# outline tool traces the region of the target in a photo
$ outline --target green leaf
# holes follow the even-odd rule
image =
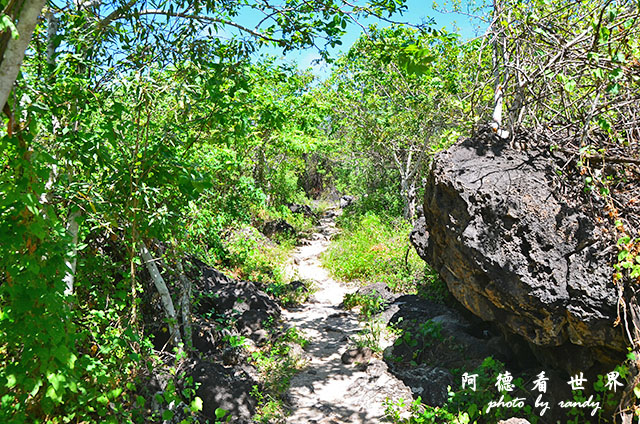
[[[145,398],[142,396],[138,395],[136,398],[136,402],[138,406],[143,407],[145,407],[144,406],[146,402]]]
[[[613,83],[615,84],[610,84],[607,88],[607,93],[613,95],[618,95],[620,92],[620,85],[617,83]]]
[[[8,15],[4,14],[0,19],[0,31],[4,31],[8,28],[11,32],[11,37],[15,40],[19,39],[19,34],[17,28],[11,19]]]
[[[54,388],[53,386],[49,386],[45,394],[45,397],[49,399],[55,403],[60,403],[62,402],[62,398]]]
[[[121,388],[116,388],[112,390],[111,390],[108,395],[109,399],[113,400],[112,401],[116,399],[120,396],[123,391],[123,389]]]
[[[221,419],[225,417],[228,413],[229,411],[226,410],[221,408],[216,408],[215,413],[216,419]]]
[[[47,375],[47,379],[55,390],[58,391],[61,389],[61,384],[65,382],[66,380],[67,379],[63,375],[59,374],[51,373]]]
[[[172,419],[174,416],[174,412],[170,410],[165,410],[162,414],[162,416],[163,420],[167,421]]]
[[[11,374],[6,377],[7,381],[7,388],[11,388],[15,386],[17,383],[17,379],[15,375]]]
[[[196,396],[192,401],[190,405],[190,408],[192,412],[195,412],[202,411],[203,407],[203,402],[201,398]]]
[[[577,84],[575,80],[568,80],[564,85],[564,87],[565,91],[569,92],[573,92],[575,89]]]

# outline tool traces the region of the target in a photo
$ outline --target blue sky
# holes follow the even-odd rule
[[[462,13],[442,13],[447,6],[438,7],[442,11],[435,10],[433,0],[406,0],[407,11],[402,14],[396,14],[390,19],[400,22],[407,22],[415,25],[429,22],[432,17],[435,22],[432,27],[439,29],[443,28],[451,32],[455,31],[461,34],[463,39],[470,39],[478,35],[478,31],[482,32],[482,24],[478,19],[473,19]],[[295,63],[302,69],[312,67],[314,73],[322,78],[327,76],[331,70],[325,63],[314,64],[315,60],[319,59],[319,53],[314,49],[291,52],[284,56],[275,49],[264,49],[263,52],[277,57],[284,61]],[[343,45],[329,50],[332,55],[336,56],[342,52],[346,52],[352,44],[356,41],[363,31],[360,26],[352,23],[347,28],[347,32],[342,39]],[[376,24],[381,27],[389,26],[389,23],[370,18],[359,22],[366,27],[370,24]],[[474,1],[463,0],[461,6],[466,11],[473,8]]]

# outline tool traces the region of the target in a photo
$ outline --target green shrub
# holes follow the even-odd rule
[[[254,422],[265,423],[281,422],[285,414],[285,406],[281,396],[288,390],[291,377],[305,365],[305,360],[294,352],[292,345],[298,345],[303,348],[310,342],[295,326],[284,331],[268,345],[263,348],[252,353],[252,361],[260,373],[262,389],[255,385],[251,394],[258,402],[258,411],[254,418]]]
[[[405,221],[386,219],[370,212],[360,216],[346,216],[339,223],[343,230],[342,234],[332,243],[322,258],[324,264],[334,276],[342,280],[353,281],[383,282],[389,285],[393,290],[407,292],[416,292],[416,281],[420,279],[422,275],[424,264],[410,244],[408,237],[411,229],[410,224]]]
[[[351,309],[356,307],[360,307],[359,313],[364,317],[368,319],[383,310],[385,306],[385,302],[382,297],[373,295],[364,295],[356,293],[349,293],[344,295],[343,306],[347,309]]]
[[[271,241],[250,225],[244,225],[238,227],[229,233],[224,242],[229,255],[226,267],[238,278],[267,284],[272,283],[284,283],[284,266],[288,258],[288,250]]]

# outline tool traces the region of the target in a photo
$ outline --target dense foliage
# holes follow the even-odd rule
[[[285,287],[284,263],[295,236],[269,240],[259,231],[269,221],[284,219],[300,233],[312,227],[312,217],[292,213],[286,205],[308,202],[310,196],[350,194],[359,198],[355,213],[342,221],[346,235],[336,242],[325,259],[336,274],[348,279],[380,279],[398,288],[414,288],[416,279],[430,280],[406,240],[418,207],[421,185],[433,154],[492,120],[497,134],[516,142],[524,135],[573,156],[585,190],[602,201],[619,239],[616,281],[637,281],[640,277],[639,204],[630,184],[638,176],[640,47],[638,3],[623,1],[570,2],[494,2],[486,19],[489,29],[484,37],[468,41],[448,31],[401,26],[373,27],[336,61],[328,80],[317,83],[311,73],[256,54],[264,46],[284,51],[313,47],[326,59],[352,21],[367,15],[385,18],[405,9],[403,0],[371,0],[366,3],[326,0],[249,1],[141,0],[80,1],[2,0],[0,89],[4,118],[0,141],[0,422],[147,422],[161,419],[139,392],[148,365],[158,362],[142,310],[154,298],[162,306],[163,320],[178,358],[189,354],[191,289],[183,258],[192,255],[237,277],[259,281],[271,294],[292,297]],[[183,398],[197,414],[198,402],[189,393],[165,395]],[[275,360],[267,355],[258,358],[267,373]],[[258,16],[254,26],[239,24]]]

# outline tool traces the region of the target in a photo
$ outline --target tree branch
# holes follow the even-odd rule
[[[244,26],[228,20],[206,16],[192,14],[180,12],[171,12],[159,9],[147,9],[136,13],[141,16],[144,15],[161,15],[171,17],[196,20],[211,23],[218,23],[236,28],[253,36],[263,40],[280,44],[287,42],[283,39],[273,38]]]
[[[577,151],[572,150],[564,148],[559,148],[558,150],[564,153],[572,155],[580,156],[587,159],[594,160],[600,160],[611,163],[625,164],[633,164],[640,165],[640,159],[634,158],[625,157],[617,156],[611,156],[595,154],[581,154]]]
[[[108,26],[111,22],[118,19],[134,5],[138,0],[129,0],[129,2],[123,5],[115,10],[98,23],[97,28],[99,30],[101,30]]]

